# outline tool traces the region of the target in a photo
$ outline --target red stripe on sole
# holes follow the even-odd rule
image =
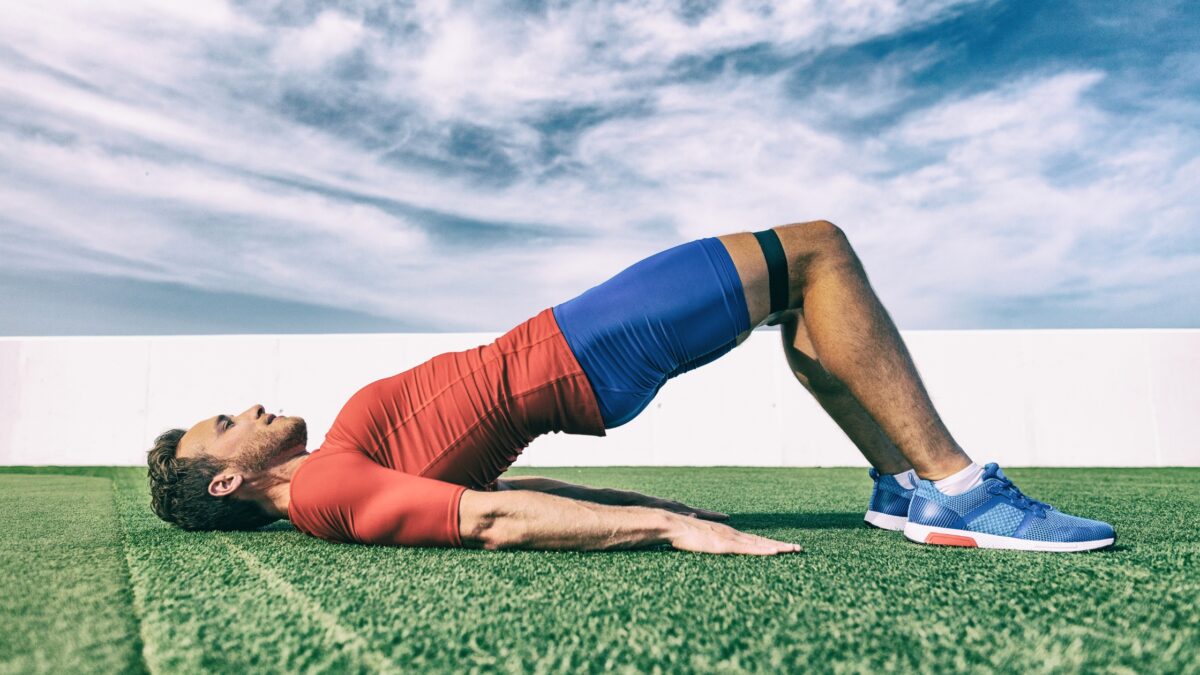
[[[977,547],[976,541],[971,537],[938,533],[930,533],[926,536],[925,543],[951,546],[968,547]]]

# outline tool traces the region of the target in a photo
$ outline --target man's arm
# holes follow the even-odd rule
[[[497,491],[512,490],[529,490],[600,504],[619,506],[640,506],[661,509],[684,515],[692,515],[709,520],[726,520],[730,517],[726,514],[690,506],[679,502],[630,491],[608,488],[596,488],[568,483],[549,478],[534,476],[524,476],[497,480]]]
[[[459,533],[463,546],[489,549],[596,550],[631,549],[666,544],[681,550],[711,553],[733,553],[763,555],[802,551],[798,545],[741,532],[728,526],[657,509],[634,506],[614,506],[592,503],[534,491],[516,490],[489,492],[466,490],[459,501]]]

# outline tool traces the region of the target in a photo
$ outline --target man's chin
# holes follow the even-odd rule
[[[270,461],[270,465],[277,465],[282,464],[296,457],[307,454],[307,439],[302,436],[300,440],[291,439],[277,452],[273,456]]]
[[[293,418],[295,422],[286,437],[282,439],[282,450],[276,454],[276,460],[287,460],[306,453],[307,441],[307,429],[305,421],[301,418]]]
[[[307,444],[307,425],[305,420],[300,417],[291,417],[287,418],[291,427],[284,442],[290,446],[295,443]]]
[[[302,422],[299,426],[292,429],[284,438],[277,440],[270,445],[277,449],[273,450],[261,446],[252,450],[248,454],[244,454],[233,464],[246,471],[252,473],[261,473],[307,453],[307,436],[306,429]]]
[[[295,453],[297,446],[302,450],[307,446],[307,427],[303,418],[297,417],[288,418],[290,428],[286,429],[286,433],[280,441],[283,449],[276,456],[290,455]]]
[[[245,458],[233,465],[250,474],[260,474],[282,465],[294,458],[306,454],[306,443],[293,445],[272,454],[268,457],[255,459]]]

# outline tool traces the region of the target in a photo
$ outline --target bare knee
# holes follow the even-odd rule
[[[793,223],[783,226],[801,228],[817,236],[845,236],[840,228],[830,221],[822,219]]]
[[[804,291],[816,277],[830,271],[859,269],[859,263],[846,235],[842,229],[828,220],[815,220],[806,222],[792,223],[774,228],[781,239],[789,263],[789,307],[796,307],[802,304]]]
[[[787,224],[778,229],[787,229],[789,235],[794,235],[803,239],[810,251],[830,250],[839,251],[851,250],[848,238],[844,231],[835,224],[827,220],[816,220]]]

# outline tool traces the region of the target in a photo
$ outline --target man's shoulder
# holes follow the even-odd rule
[[[332,447],[323,446],[309,454],[292,475],[289,488],[293,502],[298,494],[302,500],[333,492],[350,480],[351,473],[340,473],[353,471],[353,465],[360,465],[364,461],[374,462],[370,457],[352,446]],[[330,473],[340,474],[331,479]]]
[[[292,475],[289,487],[288,517],[296,528],[318,538],[339,541],[352,541],[348,507],[359,492],[356,476],[360,474],[364,463],[374,463],[368,456],[350,447],[323,447],[310,454]]]

